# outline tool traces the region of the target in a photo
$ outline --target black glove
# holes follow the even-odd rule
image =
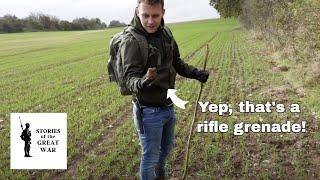
[[[148,87],[153,80],[153,79],[146,78],[142,80],[141,83],[141,87],[144,89]]]
[[[207,80],[209,76],[209,75],[208,71],[200,70],[196,70],[195,69],[194,74],[195,79],[199,80],[201,83],[205,83]]]

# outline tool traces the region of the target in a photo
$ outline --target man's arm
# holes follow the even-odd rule
[[[23,141],[24,139],[24,130],[23,130],[20,136]]]
[[[126,80],[127,87],[129,88],[131,92],[137,93],[140,91],[142,91],[153,81],[154,77],[150,77],[149,72],[146,74],[144,74],[144,71],[146,63],[141,54],[138,43],[133,37],[128,37],[123,43],[120,48],[121,52],[120,53],[123,63],[124,72],[124,76]]]
[[[173,56],[173,65],[175,68],[178,74],[185,77],[199,80],[201,82],[206,82],[208,78],[209,75],[207,71],[198,70],[198,69],[186,63],[180,58],[180,54],[178,46],[175,40],[174,39],[173,49],[174,47]]]

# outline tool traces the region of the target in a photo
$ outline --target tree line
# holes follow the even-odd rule
[[[285,78],[288,80],[295,86],[300,85],[298,86],[314,87],[320,83],[320,4],[320,0],[210,0],[210,4],[216,8],[222,17],[237,17],[243,27],[251,31],[252,38],[256,40],[262,40],[265,42],[268,53],[274,53],[282,55],[278,58],[295,61],[293,68],[290,70],[289,74],[290,78]]]
[[[226,18],[231,17],[238,17],[241,24],[247,29],[254,30],[260,34],[260,38],[272,43],[272,47],[276,49],[283,49],[290,56],[301,60],[310,59],[316,59],[320,61],[319,57],[320,51],[320,1],[318,0],[210,0],[210,5],[217,9],[221,16]]]
[[[7,14],[0,18],[0,33],[28,32],[39,31],[61,31],[84,30],[91,30],[104,29],[108,27],[107,25],[98,18],[93,18],[89,19],[84,17],[75,19],[70,22],[66,20],[61,20],[57,17],[41,13],[31,13],[27,18],[20,19],[14,15]],[[127,24],[114,20],[110,22],[109,27],[115,27],[124,26]]]

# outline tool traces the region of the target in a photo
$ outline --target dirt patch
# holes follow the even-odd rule
[[[242,31],[242,28],[241,27],[237,27],[237,28],[232,29],[228,32],[241,31]]]
[[[306,90],[302,87],[298,87],[294,89],[296,94],[297,94],[297,96],[301,98],[305,96],[306,94]]]
[[[305,85],[309,86],[313,86],[319,83],[320,81],[320,62],[316,62],[309,64],[306,70],[306,72]]]
[[[288,146],[294,145],[297,141],[298,140],[293,137],[289,138],[291,139],[283,139],[285,140],[279,139],[267,139],[261,142],[266,143],[267,143],[272,145],[276,147],[274,148],[281,150]]]
[[[0,119],[0,132],[4,129],[4,125],[3,124],[4,120]]]
[[[291,93],[295,93],[294,89],[286,85],[282,85],[282,86],[271,87],[268,89],[261,92],[260,95],[261,95],[266,99],[270,99],[270,98],[275,101],[278,101],[284,103],[288,101],[289,99],[289,94]]]
[[[270,61],[269,63],[271,70],[271,72],[276,73],[281,72],[285,72],[289,71],[290,68],[288,66],[284,65],[277,66],[275,62],[274,61]]]

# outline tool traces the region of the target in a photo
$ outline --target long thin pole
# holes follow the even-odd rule
[[[20,116],[19,117],[19,118],[22,130],[23,130],[23,127]]]
[[[192,124],[191,124],[188,138],[187,145],[187,150],[186,154],[184,167],[183,180],[186,180],[187,178],[188,169],[189,153],[190,143],[193,131],[194,128],[193,128],[195,121],[196,118],[198,113],[198,103],[200,99],[201,96],[204,83],[201,83],[200,89],[198,95],[196,102],[195,108],[193,116]],[[207,50],[205,58],[204,65],[203,69],[206,70],[206,66],[208,58],[209,52],[209,45],[207,44],[206,46]]]

